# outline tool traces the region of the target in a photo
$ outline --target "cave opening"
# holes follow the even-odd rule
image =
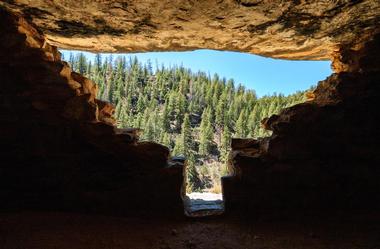
[[[4,162],[0,168],[1,196],[1,218],[2,244],[4,248],[71,248],[75,247],[176,248],[308,248],[329,245],[333,248],[378,248],[380,194],[379,171],[379,133],[377,128],[379,97],[379,3],[375,1],[240,1],[186,1],[180,2],[128,1],[128,5],[115,0],[84,4],[78,1],[30,1],[14,0],[0,2],[0,50],[2,133],[2,158]],[[148,105],[148,94],[181,78],[181,70],[162,82],[157,81],[155,73],[144,79],[144,66],[131,74],[137,83],[135,94],[127,102],[118,95],[126,76],[119,77],[117,64],[111,63],[75,63],[75,72],[63,61],[57,47],[98,51],[159,51],[209,48],[247,52],[277,58],[316,60],[329,58],[333,60],[334,74],[318,84],[314,92],[307,95],[312,101],[295,105],[264,121],[263,125],[274,133],[268,138],[258,139],[260,130],[253,131],[255,136],[231,140],[230,158],[234,170],[221,181],[226,217],[187,221],[183,217],[183,202],[181,197],[185,192],[183,170],[187,168],[184,158],[187,149],[170,159],[168,147],[144,139],[148,134],[144,118],[161,117],[156,107],[165,102]],[[125,115],[125,105],[129,104],[135,109],[140,99],[144,110],[141,120],[145,125],[140,128],[128,123],[139,119],[137,113]],[[280,84],[290,86],[284,79],[283,66],[279,66],[265,75],[267,80],[273,75],[281,76]],[[251,72],[256,69],[251,62],[232,62],[231,71],[249,64]],[[183,129],[175,120],[178,113],[174,112],[168,128]],[[239,98],[229,98],[225,110],[230,109]],[[299,66],[296,71],[288,71],[294,76],[307,73]],[[241,112],[237,110],[230,119],[237,123]],[[287,96],[279,84],[271,89]],[[198,126],[192,126],[192,115],[188,115],[191,131]],[[223,76],[247,83],[227,74],[226,68]],[[211,109],[215,107],[211,88]],[[267,93],[257,92],[257,100]],[[322,77],[309,83],[305,90]],[[104,96],[111,99],[107,101],[99,100]],[[116,62],[116,56],[106,60]],[[241,103],[250,103],[242,97]],[[249,131],[245,126],[239,132]],[[192,142],[201,142],[195,136]],[[175,95],[176,106],[179,98]]]
[[[192,217],[219,215],[224,212],[222,177],[228,177],[235,174],[232,164],[229,160],[232,139],[236,138],[235,143],[241,139],[259,139],[270,136],[271,132],[265,129],[261,121],[293,105],[307,101],[308,95],[314,88],[315,80],[322,80],[332,72],[327,61],[291,61],[270,59],[243,53],[225,52],[209,50],[199,50],[191,52],[173,52],[122,54],[94,54],[88,52],[61,50],[62,56],[71,66],[74,71],[94,81],[97,87],[97,98],[115,105],[114,120],[109,122],[119,129],[132,135],[136,141],[157,143],[166,146],[171,151],[167,166],[180,165],[183,169],[183,183],[180,191],[186,215]],[[281,78],[276,77],[275,71],[279,72]]]

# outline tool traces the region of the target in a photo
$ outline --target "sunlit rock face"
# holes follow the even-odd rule
[[[259,212],[271,210],[311,212],[361,210],[380,208],[380,145],[379,141],[380,135],[377,125],[380,115],[378,109],[380,97],[380,58],[380,36],[379,33],[364,43],[354,43],[342,49],[338,61],[333,62],[341,71],[320,82],[308,102],[285,109],[280,113],[262,121],[264,127],[273,131],[273,136],[258,140],[234,140],[232,144],[231,164],[234,174],[223,179],[223,185],[227,205],[230,209],[243,208]]]
[[[0,5],[24,14],[27,19],[34,22],[45,35],[48,42],[61,48],[105,52],[170,51],[189,50],[201,48],[247,52],[275,58],[315,60],[329,59],[342,43],[350,43],[367,33],[372,33],[380,21],[380,1],[368,0],[363,1],[341,0],[337,1],[327,0],[310,1],[270,0],[224,0],[193,1],[183,0],[167,1],[145,0],[86,1],[64,0],[7,0],[1,1]]]
[[[6,12],[0,8],[0,38],[1,110],[1,137],[0,141],[2,162],[0,168],[0,210],[9,209],[35,208],[49,210],[71,210],[120,213],[140,212],[149,213],[157,212],[183,213],[182,201],[180,197],[182,182],[182,167],[168,167],[169,153],[167,148],[158,144],[146,142],[137,142],[136,131],[115,129],[113,125],[115,121],[112,116],[114,109],[112,105],[96,99],[97,87],[92,81],[72,71],[66,63],[60,60],[60,55],[56,48],[48,44],[41,33],[21,17]],[[161,206],[151,209],[152,205],[159,202]]]

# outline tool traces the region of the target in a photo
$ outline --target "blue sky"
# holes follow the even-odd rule
[[[211,74],[217,73],[222,77],[234,79],[236,85],[240,83],[250,89],[254,89],[259,97],[268,94],[276,93],[290,94],[300,90],[308,89],[311,85],[316,85],[318,81],[323,80],[332,73],[330,66],[330,61],[291,61],[267,58],[245,53],[209,50],[196,50],[187,52],[154,52],[144,53],[114,54],[114,58],[119,55],[132,56],[137,56],[138,60],[143,63],[150,59],[154,69],[157,61],[159,65],[163,64],[168,66],[177,64],[189,68],[193,71],[203,71]],[[76,53],[81,51],[61,51],[64,55],[65,59],[68,60],[70,52]],[[85,52],[86,56],[92,60],[95,54]],[[104,58],[110,54],[103,54]]]

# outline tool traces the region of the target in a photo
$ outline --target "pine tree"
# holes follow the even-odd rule
[[[186,103],[186,99],[182,94],[178,94],[177,102],[176,119],[178,125],[182,124],[182,123],[184,120],[184,115],[186,112],[186,107],[187,109]]]
[[[276,114],[277,109],[276,102],[274,101],[272,101],[269,106],[268,111],[268,117],[269,117],[274,114]]]
[[[154,124],[152,116],[150,116],[146,122],[144,128],[143,139],[149,141],[154,141]]]
[[[189,193],[193,192],[198,191],[201,189],[201,180],[199,179],[199,175],[196,169],[195,164],[195,158],[193,154],[191,153],[188,158],[186,164],[186,171],[187,181],[186,188],[186,192]]]
[[[256,131],[259,125],[260,119],[259,121],[258,105],[255,105],[250,115],[249,114],[248,123],[248,128],[247,126],[249,136],[253,138],[257,137],[256,136]]]
[[[77,60],[75,70],[79,72],[80,74],[84,74],[86,73],[87,65],[87,59],[83,53],[79,53],[77,57],[78,57]]]
[[[144,111],[146,106],[145,99],[144,95],[141,92],[138,97],[138,100],[136,106],[136,112],[139,113],[143,112]]]
[[[224,125],[225,115],[226,108],[227,104],[227,94],[228,93],[224,92],[221,97],[218,103],[217,104],[215,118],[215,122],[217,125],[217,126],[221,127]]]
[[[114,115],[116,119],[120,120],[121,115],[120,115],[122,110],[124,106],[121,101],[119,102],[118,102],[115,109],[115,113]]]
[[[193,148],[193,140],[191,132],[191,126],[189,116],[190,115],[186,114],[181,128],[182,132],[181,133],[181,138],[183,142],[183,154],[186,156],[188,156],[190,152]]]
[[[95,73],[97,73],[101,70],[102,62],[101,54],[97,53],[95,56],[95,60],[94,67]]]
[[[191,126],[189,116],[190,115],[186,114],[181,129],[181,133],[177,138],[175,144],[175,146],[173,152],[174,155],[183,155],[187,157],[189,156],[193,148],[193,140],[191,132]]]
[[[170,131],[170,127],[169,110],[168,106],[165,102],[162,114],[161,124],[162,126],[163,132],[165,132],[165,133]]]
[[[175,141],[175,146],[174,146],[172,154],[176,156],[182,155],[183,157],[184,155],[184,151],[183,140],[181,139],[181,135],[178,135]]]
[[[135,128],[139,128],[142,129],[143,127],[143,123],[142,118],[143,120],[143,115],[142,113],[138,113],[135,117],[134,120],[133,125]]]
[[[221,161],[226,162],[227,160],[228,154],[230,149],[231,139],[231,133],[228,127],[226,125],[223,130],[223,134],[222,136],[220,148],[221,154]]]
[[[187,157],[192,177],[189,183],[192,191],[208,186],[203,174],[211,174],[207,167],[212,167],[203,159],[217,160],[219,167],[225,169],[222,165],[227,159],[232,134],[238,137],[255,137],[268,136],[272,133],[261,126],[261,120],[266,117],[279,112],[283,109],[306,100],[304,92],[300,91],[290,95],[274,94],[257,98],[255,91],[246,89],[242,84],[237,87],[232,79],[228,80],[222,79],[216,74],[212,77],[204,72],[198,72],[194,73],[182,66],[163,67],[157,64],[156,71],[152,69],[151,63],[141,64],[136,57],[131,57],[127,61],[125,57],[118,57],[114,60],[112,55],[102,59],[102,54],[96,54],[93,62],[89,61],[83,53],[74,54],[70,53],[69,62],[73,70],[91,78],[98,86],[97,98],[113,103],[116,107],[115,116],[119,127],[132,127],[144,129],[141,139],[148,140],[163,144],[173,149],[173,155],[183,155]],[[204,163],[202,173],[199,175],[195,166],[197,161]],[[194,142],[194,138],[198,139]]]
[[[213,130],[210,118],[210,109],[205,109],[204,113],[202,115],[202,120],[200,126],[200,136],[199,149],[198,151],[200,155],[205,156],[209,154],[210,152],[212,142],[213,138]]]
[[[90,60],[87,64],[85,76],[90,78],[91,76],[92,78],[92,63]]]
[[[68,61],[72,69],[72,70],[76,71],[75,65],[76,63],[75,64],[75,59],[73,53],[70,52],[69,59],[69,61]]]
[[[170,148],[171,147],[171,143],[169,134],[165,132],[163,132],[162,131],[160,140],[162,144]]]
[[[239,138],[245,138],[246,136],[247,129],[246,120],[246,113],[245,109],[241,111],[238,119],[236,123],[236,125],[235,136]]]

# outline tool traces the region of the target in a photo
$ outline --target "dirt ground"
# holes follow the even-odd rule
[[[286,249],[304,248],[345,249],[380,249],[380,232],[379,215],[375,220],[373,217],[363,222],[363,217],[354,217],[349,220],[334,222],[322,222],[317,219],[313,222],[293,224],[288,222],[260,221],[252,221],[248,222],[241,219],[224,217],[196,219],[184,218],[173,220],[163,219],[133,218],[50,212],[21,212],[17,213],[0,213],[0,249],[7,249],[112,249],[151,249],[179,249],[183,248],[190,249]]]

